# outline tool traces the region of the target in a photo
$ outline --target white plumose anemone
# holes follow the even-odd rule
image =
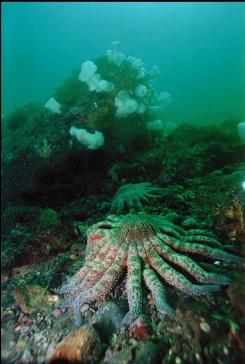
[[[113,63],[119,66],[126,58],[126,57],[123,53],[119,52],[120,42],[121,41],[116,41],[112,42],[112,49],[107,51],[106,54],[107,54],[107,58],[110,63]]]
[[[245,144],[245,121],[241,121],[237,126],[237,130],[240,140],[242,144]]]
[[[95,150],[101,147],[104,143],[104,136],[102,132],[98,131],[96,131],[93,133],[88,132],[86,129],[79,129],[73,126],[70,129],[70,135],[75,136],[78,141],[81,144],[85,146],[90,150]]]
[[[96,74],[97,68],[97,67],[92,61],[88,60],[83,63],[81,67],[81,71],[79,75],[79,80],[86,83],[88,87],[90,92],[94,91],[99,92],[110,92],[114,89],[114,84],[105,80],[102,80],[100,74]]]
[[[52,97],[46,102],[45,107],[50,110],[50,111],[54,113],[59,113],[57,114],[61,113],[61,109],[60,111],[61,105],[54,99],[56,98]]]

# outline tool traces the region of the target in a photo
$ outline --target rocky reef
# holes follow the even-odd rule
[[[244,343],[244,268],[215,255],[213,260],[206,256],[197,256],[200,272],[209,272],[210,277],[224,277],[224,287],[217,293],[193,298],[176,290],[174,276],[183,273],[183,262],[174,266],[173,274],[166,286],[167,302],[176,312],[174,317],[163,316],[155,304],[153,289],[146,289],[162,278],[151,280],[149,267],[145,274],[145,284],[141,284],[143,308],[126,329],[121,330],[123,319],[128,310],[126,274],[120,275],[112,291],[92,302],[84,302],[79,309],[85,321],[80,328],[75,328],[72,311],[60,308],[64,300],[59,291],[84,264],[88,255],[87,236],[92,226],[102,221],[105,225],[99,227],[92,239],[95,245],[99,243],[100,228],[106,230],[107,237],[113,238],[102,242],[110,245],[118,229],[114,227],[132,213],[140,228],[142,216],[159,216],[169,222],[164,228],[175,227],[169,234],[173,249],[177,238],[183,237],[184,231],[211,231],[217,238],[220,250],[231,256],[245,256],[244,217],[245,146],[237,132],[238,120],[229,120],[220,125],[199,126],[190,124],[170,125],[164,118],[164,110],[173,100],[167,92],[157,93],[154,88],[154,78],[159,72],[156,66],[148,72],[140,59],[119,52],[119,42],[114,42],[110,50],[96,60],[86,60],[44,104],[29,104],[18,110],[2,121],[2,248],[1,253],[2,273],[1,282],[2,362],[12,364],[71,362],[90,363],[146,363],[183,364],[197,363],[238,364],[244,361],[245,348]],[[141,241],[147,232],[128,224],[119,237],[134,240],[139,231]],[[201,243],[208,247],[208,239],[215,239],[208,234]],[[109,211],[121,215],[110,219]],[[151,233],[156,236],[156,228],[150,224]],[[138,251],[137,259],[142,259],[143,251]],[[89,277],[95,278],[97,265]],[[150,249],[149,240],[142,243]],[[157,236],[153,242],[161,245]],[[132,249],[131,261],[135,262]]]

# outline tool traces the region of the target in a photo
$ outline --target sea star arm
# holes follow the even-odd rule
[[[214,247],[221,248],[222,246],[222,244],[220,242],[213,238],[209,236],[199,235],[187,235],[184,240],[185,242],[190,243],[202,243],[209,244]]]
[[[189,253],[195,253],[209,258],[221,260],[228,263],[238,263],[243,262],[241,258],[232,254],[225,252],[220,249],[216,248],[212,248],[208,246],[201,244],[194,243],[180,242],[179,240],[166,235],[167,234],[159,234],[158,232],[157,236],[165,243],[177,250]]]
[[[155,248],[158,253],[167,260],[177,265],[186,271],[192,276],[200,283],[205,283],[225,285],[229,284],[230,280],[228,277],[216,274],[217,273],[210,273],[201,268],[196,262],[189,257],[178,253],[162,242],[159,238],[155,237],[151,241]]]
[[[202,229],[188,229],[186,232],[186,233],[188,236],[191,235],[198,235],[207,236],[213,238],[215,237],[213,233],[209,231]]]
[[[155,222],[159,227],[162,230],[169,228],[172,228],[172,230],[169,230],[169,233],[171,233],[171,231],[180,234],[177,236],[185,236],[187,232],[181,227],[175,224],[171,221],[166,219],[166,217],[164,216],[158,216],[154,218],[156,222]]]
[[[144,193],[144,195],[148,200],[154,198],[160,198],[162,193],[161,189],[158,190],[157,188],[155,189],[154,189],[147,191],[147,189]]]
[[[118,216],[111,214],[107,216],[107,220],[113,222],[118,222],[120,219]]]
[[[125,317],[122,323],[122,327],[126,327],[130,325],[142,312],[142,299],[141,276],[141,264],[140,260],[135,243],[130,245],[128,255],[127,264],[128,268],[127,283],[127,294],[129,306],[129,311]]]
[[[190,281],[183,275],[174,269],[160,257],[150,242],[146,241],[144,245],[146,253],[147,259],[146,263],[150,264],[166,282],[188,294],[193,295],[197,295],[204,294],[215,291],[219,290],[221,288],[217,285],[198,285],[194,284]]]
[[[72,278],[69,283],[66,284],[62,287],[61,288],[59,292],[61,294],[65,293],[69,293],[73,291],[83,280],[86,275],[88,274],[89,270],[89,269],[88,265],[85,264]],[[67,306],[65,302],[64,307],[69,307],[69,303]]]
[[[170,236],[172,236],[178,239],[183,239],[185,235],[186,234],[181,234],[180,231],[176,230],[174,226],[166,224],[165,223],[162,227],[161,225],[161,232],[166,234]]]
[[[108,240],[110,240],[110,237],[109,230],[103,229],[95,229],[97,230],[90,231],[87,237],[87,241],[88,253],[85,258],[87,261],[91,261],[96,257],[98,253]]]
[[[73,288],[76,284],[79,284],[80,280],[80,275],[82,275],[83,269],[84,267],[78,271],[71,279],[69,283],[65,284],[64,286],[59,289],[59,293],[62,294],[71,292]]]
[[[110,219],[106,219],[106,220],[99,222],[91,226],[88,230],[88,232],[93,232],[93,233],[98,229],[102,229],[106,227],[107,228],[113,228],[117,225],[115,225],[115,221],[114,221]]]
[[[89,272],[91,268],[94,264],[94,260],[102,249],[106,246],[106,240],[104,239],[104,235],[99,234],[95,234],[97,235],[93,235],[98,237],[98,239],[95,239],[93,243],[95,245],[86,258],[84,266],[75,274],[69,283],[65,285],[60,289],[60,294],[72,292],[71,291],[76,287],[80,285],[83,280]],[[90,243],[91,245],[91,240]]]
[[[112,201],[110,212],[110,213],[114,213],[118,215],[119,214],[124,210],[125,206],[126,199],[122,198],[119,198],[121,197],[115,195],[115,196]]]
[[[118,247],[113,246],[110,242],[108,245],[107,243],[107,248],[104,252],[103,254],[100,254],[94,259],[93,264],[87,275],[85,276],[83,280],[75,289],[79,292],[83,291],[93,286],[99,280],[114,261],[118,252]]]
[[[145,182],[144,187],[143,191],[147,194],[148,197],[160,197],[161,194],[163,194],[163,192],[162,188],[161,188],[150,183],[146,183]]]
[[[141,210],[143,206],[141,202],[139,197],[135,195],[133,198],[132,205],[132,209],[137,210]]]
[[[77,326],[81,326],[81,320],[80,305],[84,303],[92,302],[104,296],[109,293],[116,281],[119,277],[123,270],[127,253],[127,245],[123,244],[120,248],[118,252],[117,256],[114,262],[108,269],[99,281],[92,287],[86,290],[79,295],[75,300],[73,305],[74,311],[75,322]]]
[[[191,229],[186,231],[180,227],[168,221],[165,221],[161,226],[160,228],[162,232],[174,237],[180,240],[183,240],[183,237],[186,242],[194,243],[193,242],[209,244],[215,247],[222,247],[221,243],[215,239],[213,234],[205,230],[201,229]]]
[[[142,205],[138,196],[136,195],[138,194],[133,194],[135,195],[129,195],[126,203],[127,203],[129,211],[131,212],[135,212],[138,208],[138,210],[142,208]]]
[[[143,272],[144,281],[149,289],[151,291],[155,306],[160,313],[165,315],[172,316],[174,315],[174,311],[169,305],[166,300],[166,296],[165,289],[163,285],[159,280],[157,276],[153,270],[149,268],[145,268]]]

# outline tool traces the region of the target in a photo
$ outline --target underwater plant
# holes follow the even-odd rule
[[[44,137],[36,143],[35,143],[33,147],[34,149],[40,157],[45,158],[45,159],[50,157],[49,156],[52,154],[52,146],[51,144],[46,137]]]
[[[189,295],[202,295],[217,291],[224,285],[228,285],[230,281],[228,277],[208,272],[200,267],[194,260],[185,254],[195,254],[215,260],[219,260],[229,263],[240,263],[242,259],[222,250],[222,246],[209,232],[199,229],[185,230],[171,222],[162,216],[152,216],[144,214],[130,214],[121,216],[109,215],[106,220],[92,225],[87,232],[88,253],[85,259],[85,264],[74,276],[68,284],[61,288],[60,293],[70,294],[68,298],[61,307],[73,307],[76,326],[80,326],[82,319],[80,309],[81,304],[92,302],[98,300],[110,292],[115,285],[120,275],[127,269],[127,285],[126,283],[129,310],[122,323],[122,328],[128,327],[142,312],[142,305],[143,297],[142,288],[143,280],[151,292],[157,310],[164,315],[174,316],[174,311],[167,302],[164,284],[160,279]],[[186,277],[185,273],[197,282],[194,283]],[[184,273],[178,272],[179,267]]]

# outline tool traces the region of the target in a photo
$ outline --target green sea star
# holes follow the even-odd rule
[[[74,310],[75,321],[78,327],[81,323],[80,305],[97,300],[109,293],[122,273],[127,269],[127,294],[129,306],[129,311],[123,321],[122,326],[127,328],[142,312],[142,286],[143,280],[151,292],[156,307],[159,312],[166,315],[173,315],[174,311],[167,303],[163,281],[189,295],[200,295],[216,291],[223,285],[229,284],[229,278],[218,274],[205,271],[191,257],[180,253],[195,254],[215,260],[219,260],[229,263],[239,263],[242,259],[226,252],[221,249],[222,245],[215,239],[212,234],[204,230],[198,229],[185,230],[171,222],[162,216],[151,216],[144,214],[130,214],[121,216],[109,215],[107,219],[92,226],[88,230],[88,251],[83,268],[77,272],[69,283],[61,289],[61,293],[69,293],[70,297],[65,303],[63,307],[73,306]],[[184,274],[179,272],[178,268],[192,277],[190,281]]]
[[[127,212],[134,212],[142,210],[143,206],[143,203],[148,202],[152,199],[156,198],[160,198],[163,193],[162,189],[147,182],[140,183],[134,184],[133,183],[122,185],[117,191],[112,201],[111,206],[110,213],[114,213],[118,215]]]

